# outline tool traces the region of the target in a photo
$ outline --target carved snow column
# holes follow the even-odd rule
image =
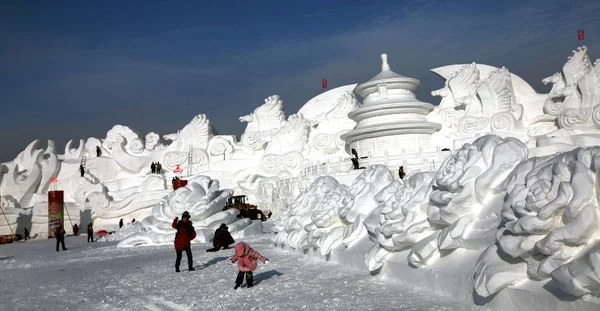
[[[64,226],[64,190],[52,190],[48,192],[48,238],[55,238],[55,230],[60,226]]]
[[[420,84],[419,80],[397,74],[390,69],[387,54],[381,54],[382,68],[380,73],[371,79],[355,87],[354,92],[357,98],[362,101],[362,105],[348,114],[349,118],[358,123],[351,131],[341,135],[341,139],[362,154],[370,154],[369,158],[383,158],[387,152],[388,157],[394,157],[402,154],[402,149],[408,148],[415,149],[422,147],[430,147],[431,134],[440,130],[442,124],[427,121],[427,115],[434,109],[433,105],[419,101],[413,92]]]

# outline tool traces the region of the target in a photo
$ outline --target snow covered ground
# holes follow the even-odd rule
[[[341,265],[319,261],[294,253],[289,253],[271,246],[269,236],[265,235],[244,239],[254,248],[270,259],[268,266],[260,263],[255,275],[256,287],[233,290],[237,267],[227,261],[233,253],[232,249],[207,254],[208,244],[196,244],[192,246],[196,271],[188,272],[185,254],[182,263],[182,273],[174,273],[175,252],[172,245],[138,247],[132,248],[116,248],[116,242],[106,242],[86,243],[86,236],[67,237],[66,244],[68,251],[55,252],[55,240],[26,241],[0,246],[0,310],[238,310],[478,310],[469,304],[463,305],[453,301],[448,297],[439,297]]]

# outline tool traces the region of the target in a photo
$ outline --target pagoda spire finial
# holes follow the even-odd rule
[[[388,62],[388,58],[387,54],[381,54],[382,64],[382,71],[387,71],[391,70],[389,65]]]

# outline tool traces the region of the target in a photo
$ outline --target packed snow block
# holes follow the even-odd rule
[[[207,243],[211,242],[214,237],[214,230],[206,228],[195,228],[196,230],[196,237],[193,241],[196,243]]]
[[[233,233],[232,236],[235,239],[239,239],[255,235],[263,234],[263,230],[262,221],[260,220],[251,220],[251,224],[250,225],[245,227],[240,230]]]

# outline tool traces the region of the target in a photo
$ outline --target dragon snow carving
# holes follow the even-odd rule
[[[248,124],[244,133],[241,138],[243,146],[252,150],[260,150],[265,149],[267,144],[270,140],[272,135],[280,129],[285,123],[285,113],[282,101],[278,95],[273,95],[265,99],[265,103],[254,110],[254,112],[248,115],[243,116],[238,119],[242,122],[247,122]]]
[[[209,143],[213,136],[213,131],[208,118],[205,114],[199,114],[192,119],[192,121],[177,133],[162,136],[166,140],[171,140],[172,142],[165,150],[163,161],[164,168],[169,171],[174,169],[178,163],[183,168],[189,170],[188,159],[191,150],[192,165],[195,167],[207,164],[209,160],[207,150]]]

